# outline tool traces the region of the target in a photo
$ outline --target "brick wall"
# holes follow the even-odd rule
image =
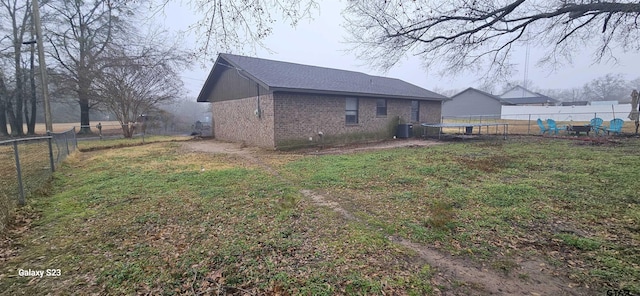
[[[441,120],[442,112],[441,114],[442,108],[442,101],[420,101],[420,122],[425,123],[439,123]]]
[[[427,122],[431,123],[436,122],[440,122],[441,112],[441,101],[419,101],[419,121],[415,122],[411,121],[411,100],[388,100],[388,112],[389,116],[393,115],[397,115],[403,123],[410,123],[417,124]]]
[[[387,99],[387,116],[376,116],[376,98],[358,97],[359,108],[358,113],[358,124],[345,124],[345,96],[316,95],[287,93],[274,93],[274,108],[275,130],[274,135],[277,146],[301,146],[307,144],[317,144],[320,139],[317,133],[322,132],[325,140],[331,138],[345,142],[351,142],[365,139],[369,140],[380,139],[393,136],[393,128],[399,118],[404,122],[409,122],[411,113],[411,100]],[[439,122],[441,102],[437,101],[420,101],[420,122]]]
[[[358,97],[358,124],[345,124],[346,96],[318,95],[276,92],[278,93],[260,96],[261,117],[254,114],[259,100],[255,97],[212,103],[214,134],[217,139],[235,142],[243,142],[248,145],[269,148],[284,148],[319,144],[321,139],[317,133],[323,132],[322,141],[345,142],[354,142],[366,140],[376,140],[393,137],[398,120],[409,123],[411,114],[411,100],[387,99],[387,116],[376,116],[376,98]],[[420,122],[439,122],[441,102],[437,101],[420,101]]]
[[[241,142],[251,146],[255,146],[273,149],[275,145],[274,140],[274,130],[273,95],[269,94],[256,97],[217,102],[212,102],[212,111],[214,135],[218,139],[226,141]],[[259,118],[255,113],[258,107],[259,102],[261,113]]]

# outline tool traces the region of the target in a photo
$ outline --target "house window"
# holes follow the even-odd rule
[[[346,98],[346,102],[345,115],[346,113],[345,122],[347,124],[357,124],[358,122],[358,99],[356,98]]]
[[[419,101],[415,100],[412,100],[411,103],[411,121],[414,122],[419,122],[420,120],[420,113],[419,115],[420,106]]]
[[[379,116],[387,116],[387,100],[385,99],[377,99],[376,115]]]

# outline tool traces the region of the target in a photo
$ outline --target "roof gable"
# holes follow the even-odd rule
[[[533,92],[521,86],[517,85],[506,92],[500,96],[502,102],[505,104],[517,105],[522,104],[555,104],[559,102],[558,100],[549,97],[545,95],[539,93]]]
[[[446,97],[398,79],[370,75],[358,72],[320,67],[250,57],[228,54],[220,54],[203,87],[198,97],[199,102],[208,101],[208,94],[215,85],[216,79],[217,67],[228,67],[235,68],[241,75],[253,80],[272,92],[282,91],[347,95],[430,100],[444,100]]]
[[[538,94],[518,85],[516,85],[501,95],[499,96],[504,99],[512,98],[533,97],[539,96],[539,94]]]
[[[495,100],[500,101],[501,101],[501,98],[484,91],[470,87],[466,89],[450,97],[452,98],[449,99],[453,99],[456,97],[461,95],[466,92],[470,92],[477,93]]]

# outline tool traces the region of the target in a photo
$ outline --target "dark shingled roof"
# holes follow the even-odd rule
[[[574,101],[570,102],[561,102],[561,106],[587,106],[589,102],[587,101]]]
[[[510,98],[503,98],[502,101],[505,104],[513,105],[530,104],[543,104],[547,103],[550,104],[554,104],[558,103],[558,100],[542,95],[538,97],[532,97]]]
[[[216,78],[212,76],[216,67],[230,67],[238,69],[244,75],[263,85],[267,89],[272,92],[283,91],[326,94],[362,96],[427,100],[444,100],[446,97],[398,79],[370,75],[358,72],[320,67],[235,55],[222,53],[218,58],[198,97],[199,102],[207,101],[207,96],[214,84]]]

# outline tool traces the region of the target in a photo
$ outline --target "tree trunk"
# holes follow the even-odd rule
[[[0,136],[9,136],[7,125],[6,108],[4,100],[4,96],[3,94],[3,98],[0,99]]]
[[[15,133],[12,126],[12,134],[18,136],[24,136],[24,122],[23,117],[22,110],[24,103],[23,99],[24,95],[23,90],[20,90],[21,94],[20,95],[16,95],[16,105],[14,119]]]
[[[7,102],[6,107],[6,112],[9,122],[10,128],[11,126],[11,131],[10,135],[13,136],[21,136],[23,135],[22,122],[18,123],[14,110],[13,106],[11,102]],[[20,109],[17,113],[17,114],[21,114],[21,110]]]
[[[121,123],[124,138],[132,138],[135,131],[135,124],[131,122],[130,122],[126,124],[125,123]]]
[[[79,134],[91,134],[90,122],[89,113],[91,108],[90,101],[90,89],[91,81],[89,81],[85,72],[86,71],[78,71],[80,72],[78,84],[78,97],[80,109],[80,120],[81,126]]]
[[[6,100],[8,99],[7,96],[7,91],[6,86],[4,83],[4,79],[2,75],[0,75],[0,135],[5,136],[9,136],[9,133],[7,127],[7,105]]]
[[[90,108],[89,101],[87,97],[83,96],[79,98],[80,114],[80,121],[81,127],[79,133],[82,134],[91,134],[89,114]]]
[[[30,69],[30,110],[30,118],[28,114],[28,104],[25,108],[25,117],[27,124],[27,135],[34,135],[35,133],[36,118],[37,104],[36,85],[35,78],[35,73],[34,58],[35,48],[34,44],[31,44]]]
[[[24,86],[23,75],[21,65],[20,44],[17,40],[15,46],[14,44],[15,56],[14,58],[15,66],[16,86],[13,98],[16,107],[12,109],[13,105],[9,103],[9,118],[11,125],[11,134],[14,136],[24,136],[23,123],[23,113]]]

